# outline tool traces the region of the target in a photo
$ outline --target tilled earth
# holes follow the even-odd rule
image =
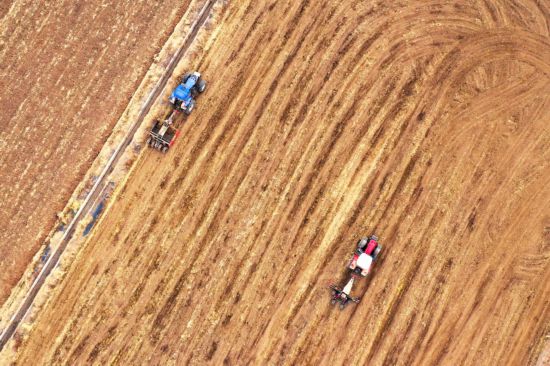
[[[47,2],[23,0],[3,0],[0,6],[0,197],[0,305],[4,302],[56,221],[56,214],[63,209],[69,198],[96,156],[158,52],[187,8],[189,1],[90,1],[64,1]]]
[[[97,363],[106,364],[213,364],[522,365],[535,363],[549,333],[550,268],[550,4],[545,1],[471,1],[466,4],[442,1],[386,2],[304,0],[267,2],[231,2],[224,10],[214,44],[192,61],[210,83],[182,130],[181,140],[165,155],[145,149],[127,183],[22,343],[14,360],[19,364]],[[329,304],[328,284],[345,280],[345,267],[358,237],[373,233],[380,235],[384,250],[373,274],[353,290],[363,301],[341,311]]]

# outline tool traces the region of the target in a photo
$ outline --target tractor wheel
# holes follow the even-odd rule
[[[194,108],[195,104],[194,100],[191,100],[191,101],[187,107],[188,108],[184,109],[184,113],[187,115],[190,115]]]
[[[146,142],[147,145],[150,146],[151,146],[152,137],[150,136],[149,136]]]
[[[346,304],[342,303],[341,302],[339,306],[340,310],[343,310],[345,308]]]
[[[168,147],[167,146],[163,146],[161,151],[163,152],[161,153],[166,153],[168,149]]]
[[[204,79],[200,78],[198,81],[197,85],[197,89],[199,93],[203,93],[205,91],[206,87],[206,81]]]
[[[378,245],[375,249],[372,255],[374,261],[375,260],[376,260],[379,255],[380,251],[381,253],[382,247],[381,245]]]
[[[368,238],[362,238],[362,239],[358,241],[357,246],[357,248],[363,250],[364,248],[368,242]]]
[[[332,298],[330,302],[332,304],[330,305],[335,305],[337,301],[335,298]]]

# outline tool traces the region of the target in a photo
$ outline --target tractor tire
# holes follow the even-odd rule
[[[167,146],[163,146],[161,150],[162,153],[166,153],[168,149],[168,147]]]
[[[345,308],[346,304],[342,303],[341,302],[339,306],[340,310],[343,310]]]
[[[330,305],[335,305],[337,301],[337,300],[333,298],[334,299],[331,299],[330,303],[332,304]]]
[[[152,137],[150,136],[149,136],[146,142],[147,145],[150,146],[151,146]]]
[[[373,255],[372,253],[373,260],[376,260],[379,255],[380,251],[381,253],[382,247],[381,245],[378,245],[373,252]]]
[[[205,91],[206,87],[206,81],[204,79],[200,78],[197,83],[197,87],[196,85],[197,90],[199,93],[203,93]]]
[[[368,242],[368,238],[363,238],[359,240],[357,244],[357,248],[363,250],[366,245]]]
[[[194,108],[195,104],[194,100],[192,100],[187,107],[187,108],[184,109],[184,113],[187,115],[190,115],[192,112]]]

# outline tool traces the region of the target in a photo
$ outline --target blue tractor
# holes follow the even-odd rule
[[[169,101],[173,108],[169,115],[163,121],[157,120],[154,122],[153,127],[149,133],[149,137],[147,141],[148,145],[160,151],[165,152],[172,146],[180,132],[172,126],[177,121],[177,115],[181,112],[190,115],[195,105],[195,97],[205,91],[206,87],[206,81],[202,79],[200,73],[196,72],[192,72],[184,75],[180,84],[175,88],[170,97]]]
[[[169,100],[175,110],[182,111],[188,115],[191,113],[195,105],[195,97],[206,89],[206,83],[204,79],[202,79],[200,73],[196,72],[184,74],[181,82],[172,93]]]

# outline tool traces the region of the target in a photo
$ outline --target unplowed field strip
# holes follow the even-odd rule
[[[8,325],[0,335],[0,351],[12,336],[21,321],[29,310],[38,292],[42,287],[47,278],[58,263],[79,222],[94,209],[96,201],[109,186],[108,175],[115,167],[126,149],[132,140],[136,131],[164,88],[172,75],[176,66],[192,43],[198,32],[206,20],[216,0],[205,2],[182,45],[170,60],[165,72],[154,87],[145,101],[137,118],[128,130],[120,144],[115,150],[91,189],[80,208],[66,228],[60,244],[56,251],[50,256],[33,283],[29,291],[22,301],[21,305],[13,316]]]
[[[444,1],[373,2],[357,1],[232,1],[225,7],[212,44],[191,63],[210,83],[182,130],[181,138],[167,155],[145,150],[116,200],[12,358],[16,363],[63,364],[191,364],[462,365],[527,365],[535,362],[549,330],[550,310],[550,72],[549,3],[537,1],[473,1],[465,5]],[[361,304],[340,311],[329,304],[328,284],[344,280],[346,263],[358,237],[375,232],[380,236],[385,249],[370,278],[359,283],[353,293],[362,296]]]

